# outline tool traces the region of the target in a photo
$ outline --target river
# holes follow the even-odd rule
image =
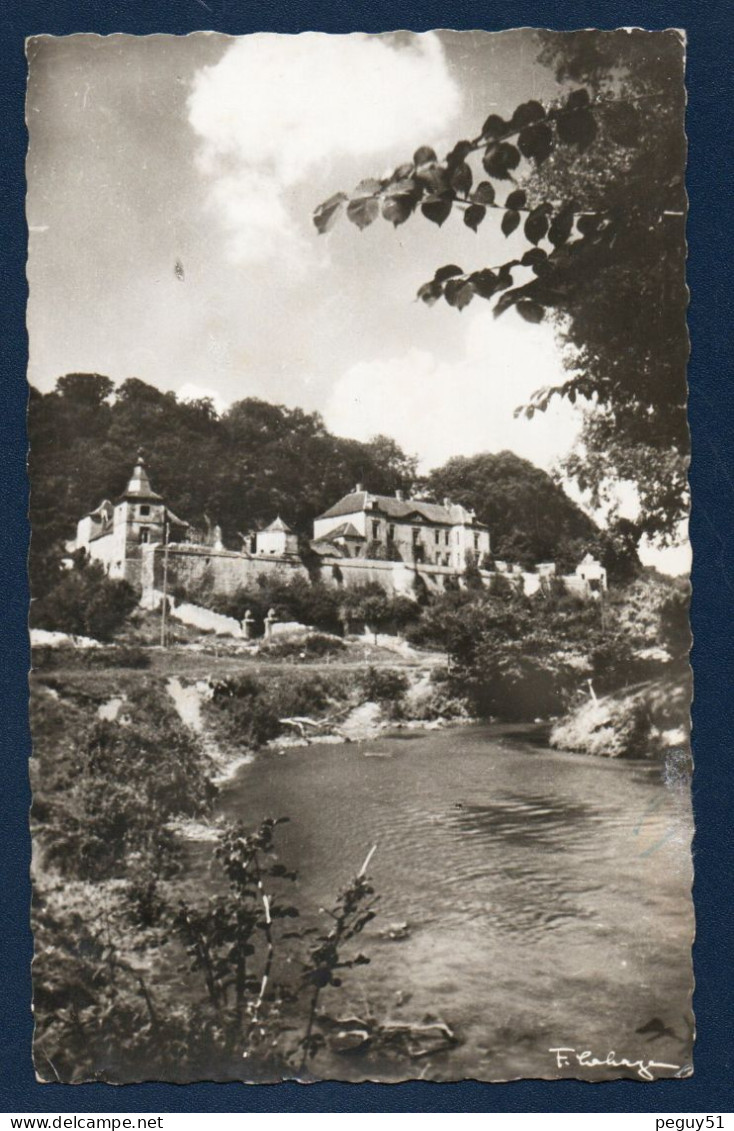
[[[374,1016],[412,1021],[439,1017],[455,1030],[461,1042],[448,1052],[380,1070],[380,1076],[499,1080],[570,1075],[593,1079],[640,1074],[636,1068],[581,1068],[570,1053],[560,1068],[554,1048],[588,1050],[596,1057],[653,1060],[682,1068],[691,1060],[691,945],[693,934],[690,800],[687,776],[645,764],[613,761],[548,750],[514,727],[469,726],[430,732],[401,732],[364,743],[319,746],[266,753],[241,768],[222,794],[223,811],[253,824],[266,815],[291,817],[280,836],[280,858],[298,868],[301,902],[330,906],[338,889],[358,870],[372,844],[377,845],[369,870],[380,896],[379,913],[362,942],[372,964],[345,973],[345,988],[323,1003],[338,1013],[371,1010]],[[356,1079],[375,1074],[355,1057],[341,1056],[320,1065],[323,1076]],[[390,924],[407,923],[407,937],[396,940],[380,936]],[[673,1075],[672,1069],[652,1070],[652,1075]]]

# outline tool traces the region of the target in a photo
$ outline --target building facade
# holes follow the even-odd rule
[[[401,491],[392,496],[369,493],[359,485],[314,520],[313,548],[321,555],[333,552],[342,557],[401,562],[406,564],[445,567],[460,575],[471,564],[480,565],[490,553],[489,529],[477,519],[474,512],[447,499],[441,504],[415,498],[404,498]]]
[[[93,511],[80,520],[77,526],[75,549],[83,549],[90,559],[101,562],[111,578],[125,580],[138,589],[141,583],[140,573],[143,546],[166,541],[184,541],[188,534],[188,524],[178,518],[166,505],[161,496],[152,490],[144,460],[139,452],[137,461],[125,491],[114,505],[106,499]]]
[[[278,573],[284,580],[310,576],[300,556],[297,534],[278,516],[267,528],[245,536],[242,551],[226,549],[218,525],[204,535],[176,516],[152,488],[144,460],[140,453],[125,491],[115,504],[106,499],[78,522],[74,550],[83,549],[90,559],[102,563],[110,577],[126,580],[141,593],[142,603],[153,607],[164,593],[194,593],[199,589],[227,595],[256,584],[260,575]],[[388,593],[415,596],[418,590],[437,592],[461,582],[467,567],[477,566],[482,583],[491,584],[489,531],[472,510],[446,499],[440,504],[426,499],[370,493],[359,485],[314,520],[312,547],[316,564],[310,574],[329,584],[347,588],[375,581]],[[588,553],[572,576],[561,578],[569,590],[589,599],[600,595],[607,587],[606,570]],[[541,563],[535,572],[526,573],[511,563],[495,562],[492,569],[510,576],[529,596],[538,590],[543,578],[555,575],[555,563]]]

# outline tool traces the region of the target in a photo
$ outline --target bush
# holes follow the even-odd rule
[[[29,619],[31,626],[109,641],[137,605],[137,595],[126,581],[109,579],[99,562],[88,562],[67,572],[63,579],[40,600],[32,602]]]
[[[378,668],[370,666],[360,679],[361,690],[364,697],[367,701],[393,703],[401,699],[409,687],[409,681],[405,674],[397,669],[385,668]]]
[[[320,658],[344,651],[346,646],[340,638],[323,634],[313,633],[301,639],[279,640],[267,645],[267,656],[279,659],[295,658],[310,659]]]
[[[297,716],[315,716],[338,702],[342,703],[349,697],[353,686],[353,678],[350,673],[299,673],[294,671],[281,678],[259,678],[248,673],[219,680],[215,683],[209,709],[213,721],[223,738],[249,746],[255,749],[278,737],[284,729],[281,719]]]
[[[149,652],[142,648],[133,646],[120,646],[102,649],[90,648],[76,648],[70,645],[58,647],[44,646],[32,647],[32,667],[37,670],[42,669],[47,670],[72,667],[90,670],[114,668],[145,669],[151,666],[151,657]]]
[[[52,793],[46,794],[44,818],[34,809],[34,818],[43,820],[42,839],[50,860],[62,865],[67,873],[82,879],[102,879],[125,876],[131,859],[150,861],[161,872],[175,863],[174,839],[165,824],[176,816],[198,817],[207,812],[215,792],[208,776],[210,765],[195,737],[180,721],[166,693],[154,686],[131,692],[125,704],[126,726],[97,719],[75,738],[74,762],[68,764],[66,779],[58,775]],[[34,740],[37,744],[42,736],[34,725]]]

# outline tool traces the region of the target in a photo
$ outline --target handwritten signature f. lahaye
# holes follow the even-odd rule
[[[691,1066],[683,1066],[641,1058],[634,1060],[622,1056],[618,1057],[614,1051],[610,1051],[605,1057],[598,1057],[590,1050],[578,1051],[575,1047],[562,1046],[549,1049],[549,1052],[555,1055],[556,1065],[559,1069],[577,1065],[584,1068],[602,1067],[635,1069],[639,1078],[648,1081],[653,1081],[657,1078],[652,1070],[664,1070],[672,1072],[681,1077],[691,1075]]]

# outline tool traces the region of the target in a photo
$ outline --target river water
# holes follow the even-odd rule
[[[591,1069],[577,1064],[572,1053],[559,1069],[557,1047],[589,1050],[595,1057],[663,1062],[681,1068],[691,1060],[692,930],[689,782],[684,774],[639,763],[617,762],[554,751],[538,745],[517,729],[473,725],[430,732],[403,732],[368,742],[268,752],[240,770],[222,795],[224,812],[253,823],[265,816],[290,816],[279,837],[281,859],[299,869],[300,902],[330,906],[338,889],[357,872],[373,843],[377,846],[368,870],[380,895],[379,912],[362,943],[372,963],[345,974],[345,987],[328,1003],[336,1011],[418,1022],[429,1016],[450,1024],[461,1042],[450,1051],[380,1070],[380,1077],[505,1080],[519,1077],[572,1075],[595,1079],[637,1074],[637,1068]],[[324,1076],[357,1079],[376,1075],[374,1067],[342,1055],[321,1069]],[[391,939],[380,936],[391,924],[407,924],[407,938]],[[671,1069],[651,1070],[654,1076],[674,1075]]]

